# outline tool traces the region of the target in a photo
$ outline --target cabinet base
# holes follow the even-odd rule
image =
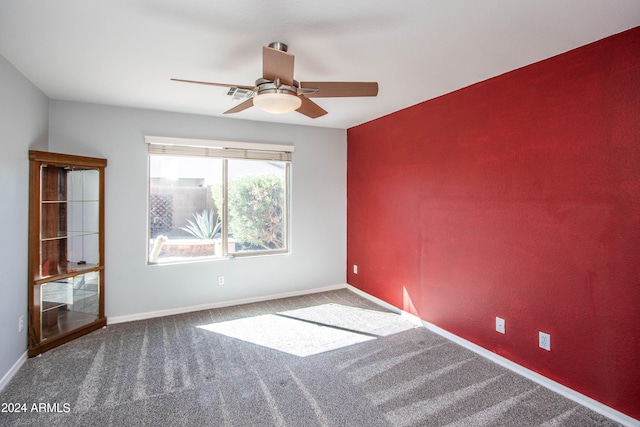
[[[32,344],[28,350],[28,356],[33,357],[59,346],[80,337],[103,327],[107,325],[107,318],[103,317],[83,326],[68,332],[58,335],[53,338],[50,338],[38,344]]]

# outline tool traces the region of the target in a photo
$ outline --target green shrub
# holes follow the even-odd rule
[[[276,174],[264,174],[244,176],[229,182],[228,187],[228,229],[241,249],[275,249],[284,247],[284,211],[285,207],[284,192],[284,184],[281,177]],[[222,198],[220,187],[213,190],[214,200],[217,206],[221,207]]]

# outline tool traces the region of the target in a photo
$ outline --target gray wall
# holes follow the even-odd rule
[[[106,316],[130,316],[143,313],[308,290],[345,283],[346,241],[346,130],[277,124],[96,105],[53,100],[50,104],[50,151],[108,158],[106,181]],[[292,169],[291,254],[195,262],[185,264],[148,266],[146,262],[147,220],[147,147],[143,140],[145,135],[167,136],[253,142],[295,144]],[[225,286],[217,285],[219,275],[225,275]]]
[[[0,57],[0,224],[2,232],[2,242],[0,251],[0,379],[4,376],[26,351],[27,343],[27,282],[28,190],[29,169],[28,149],[47,150],[48,116],[48,98],[7,61],[4,57]],[[18,332],[18,319],[24,315],[25,326],[22,332]]]

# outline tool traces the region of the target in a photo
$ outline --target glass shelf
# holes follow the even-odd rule
[[[39,274],[34,277],[34,281],[37,283],[42,283],[43,281],[50,280],[51,277],[62,276],[66,276],[77,273],[81,273],[85,271],[97,269],[100,264],[90,264],[86,263],[82,264],[70,262],[56,264],[55,266],[45,263],[41,268]]]
[[[93,232],[81,231],[68,231],[64,234],[60,234],[56,236],[46,237],[39,239],[42,241],[58,240],[63,239],[67,239],[77,237],[82,237],[86,236],[97,235],[98,233],[97,231]]]
[[[54,204],[73,203],[80,203],[95,202],[99,202],[99,200],[85,200],[79,199],[77,200],[42,200],[41,203],[44,204]]]

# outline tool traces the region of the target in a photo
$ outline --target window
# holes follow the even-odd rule
[[[153,137],[145,137],[149,147],[149,228],[148,263],[180,262],[206,258],[284,253],[289,251],[289,183],[292,146]]]

